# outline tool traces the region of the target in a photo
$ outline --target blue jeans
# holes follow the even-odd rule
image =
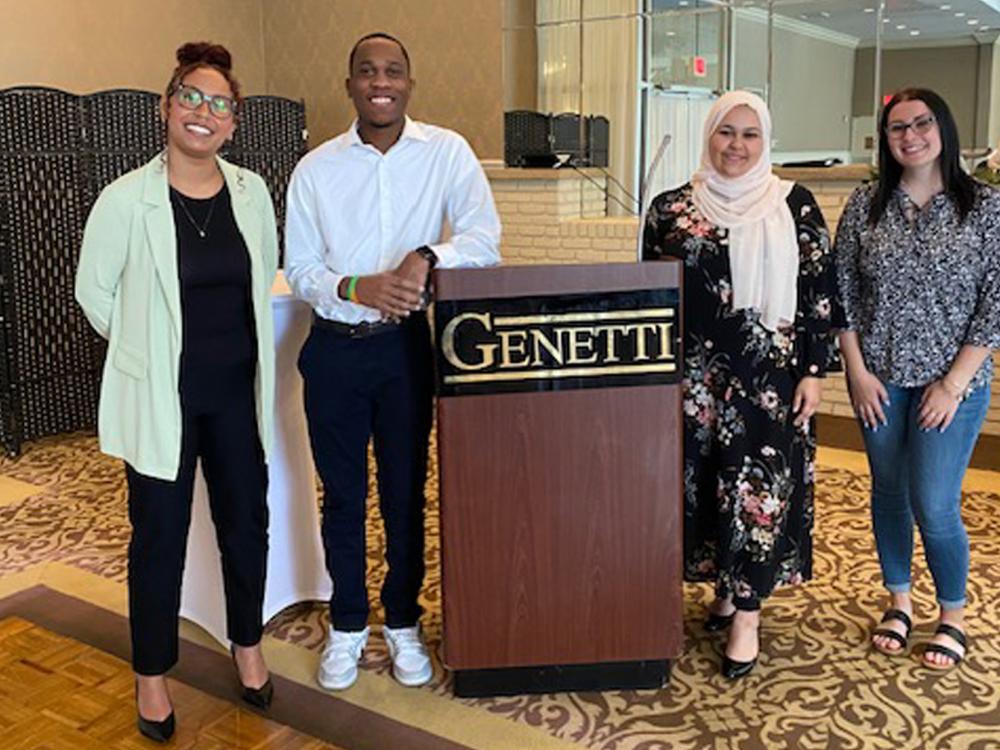
[[[918,416],[923,387],[904,388],[886,384],[890,403],[883,409],[888,422],[873,429],[862,427],[872,478],[872,518],[877,548],[885,586],[890,592],[903,593],[910,590],[914,518],[920,531],[939,604],[944,610],[964,607],[969,563],[969,541],[960,513],[962,480],[989,405],[990,391],[988,386],[977,388],[959,407],[952,422],[944,432],[920,429]]]

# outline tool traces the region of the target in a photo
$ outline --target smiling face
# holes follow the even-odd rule
[[[933,113],[925,102],[918,99],[910,99],[896,104],[888,114],[887,120],[888,146],[893,157],[905,171],[932,165],[939,159],[942,149],[942,142],[940,128],[933,120]],[[926,132],[919,133],[918,129]]]
[[[346,82],[347,92],[352,99],[362,128],[382,128],[402,127],[413,83],[409,73],[409,67],[400,45],[390,39],[373,38],[364,41],[356,48],[350,76]]]
[[[744,104],[732,108],[724,117],[709,139],[709,158],[714,167],[723,177],[736,178],[748,172],[759,160],[764,148],[763,135],[760,120],[752,108]]]
[[[235,129],[235,116],[221,120],[210,112],[208,101],[203,101],[195,110],[187,109],[178,102],[178,95],[175,91],[162,105],[167,127],[167,146],[194,158],[214,157],[226,140],[230,139]],[[216,96],[233,97],[232,89],[224,76],[216,70],[208,67],[201,67],[187,74],[180,83],[198,89],[207,97]]]

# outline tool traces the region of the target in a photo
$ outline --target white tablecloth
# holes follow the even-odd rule
[[[276,357],[275,431],[269,467],[268,501],[270,512],[268,569],[263,615],[265,622],[287,606],[305,600],[329,600],[331,584],[324,565],[312,456],[309,444],[302,397],[302,381],[297,369],[297,357],[311,325],[311,311],[307,305],[291,297],[283,277],[279,275],[273,290]],[[221,564],[204,482],[200,469],[197,474],[181,601],[181,616],[199,625],[224,645],[228,645]]]

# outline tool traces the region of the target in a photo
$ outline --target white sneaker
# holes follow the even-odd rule
[[[404,628],[395,628],[384,627],[383,632],[393,664],[393,674],[396,680],[405,686],[414,687],[423,685],[430,681],[433,675],[432,665],[418,625]]]
[[[370,631],[368,627],[360,631],[348,632],[335,630],[331,624],[328,628],[328,636],[322,654],[317,674],[317,681],[323,688],[331,690],[343,690],[354,684],[358,675],[358,663],[366,645]]]

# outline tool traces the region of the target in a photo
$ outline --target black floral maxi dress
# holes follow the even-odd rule
[[[717,596],[733,596],[740,609],[756,609],[776,586],[811,578],[815,443],[813,422],[799,429],[793,425],[792,401],[796,385],[804,375],[822,377],[837,358],[833,335],[841,317],[829,237],[821,212],[809,190],[796,184],[787,199],[797,227],[800,250],[796,325],[771,332],[761,326],[758,311],[732,309],[732,288],[727,231],[712,224],[695,207],[690,184],[653,199],[644,231],[643,254],[645,260],[675,258],[684,261],[684,372],[683,387],[685,521],[685,580],[717,582]]]

